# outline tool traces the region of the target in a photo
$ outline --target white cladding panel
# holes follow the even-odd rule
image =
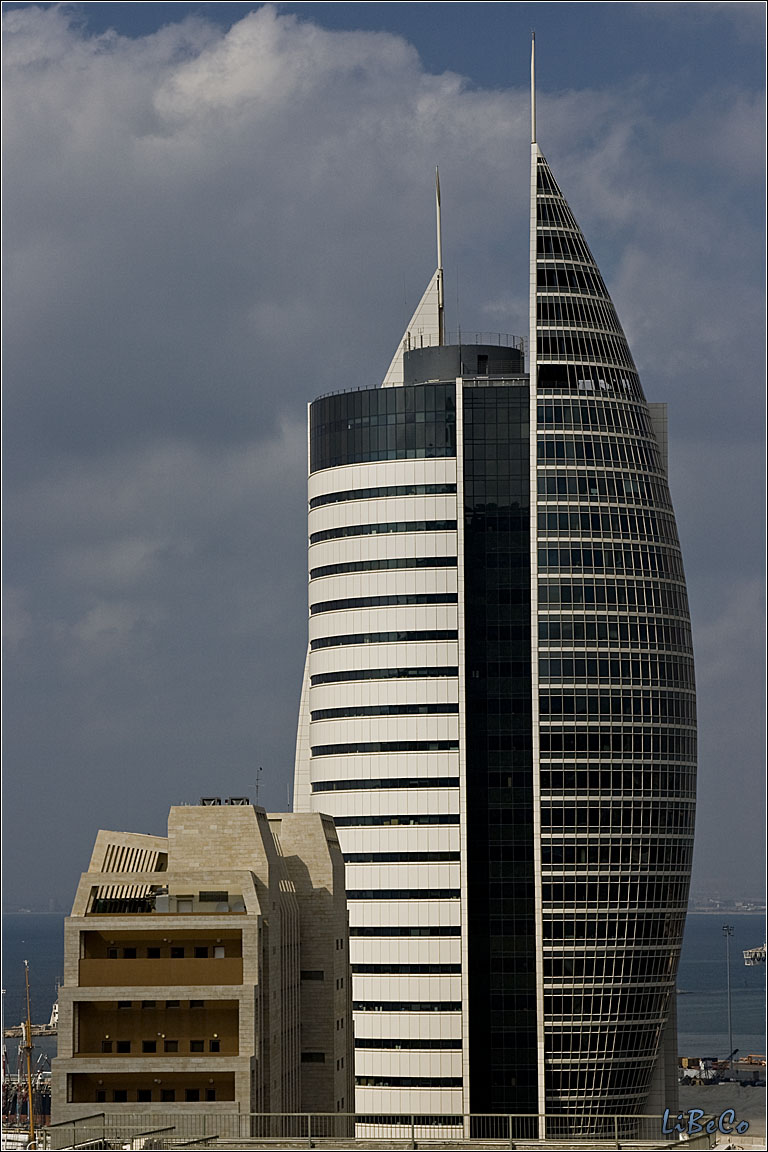
[[[452,851],[459,852],[459,828],[458,824],[430,826],[426,829],[419,825],[406,826],[400,825],[372,827],[345,827],[338,829],[338,835],[344,853],[379,852]]]
[[[355,1014],[355,1029],[356,1035],[374,1038],[402,1037],[408,1039],[461,1039],[461,1012],[385,1012],[361,1011]]]
[[[350,941],[350,960],[353,965],[362,964],[450,964],[457,965],[461,963],[461,945],[459,937],[420,937],[353,937]]]
[[[460,1077],[462,1072],[462,1050],[438,1050],[425,1048],[421,1050],[411,1050],[397,1049],[397,1045],[394,1041],[390,1048],[374,1049],[361,1048],[356,1050],[355,1059],[355,1073],[357,1077],[368,1077],[378,1075],[394,1075],[408,1077]]]
[[[457,641],[429,641],[423,642],[371,644],[316,651],[310,653],[310,676],[352,670],[364,670],[385,668],[428,667],[456,667],[458,658]]]
[[[458,703],[458,677],[428,677],[415,679],[391,679],[371,681],[348,681],[317,685],[311,688],[310,706],[312,711],[341,706],[366,706],[374,704],[393,704],[413,702],[432,703]]]
[[[451,520],[456,518],[456,495],[429,495],[425,496],[393,497],[347,501],[325,504],[310,510],[308,521],[309,535],[342,526],[437,520]]]
[[[454,566],[431,569],[394,569],[370,572],[359,574],[341,574],[313,579],[309,586],[309,602],[313,604],[334,600],[349,599],[359,595],[376,596],[403,594],[457,592],[458,582],[457,570]]]
[[[309,621],[309,637],[311,641],[328,637],[363,634],[395,632],[458,629],[458,608],[456,604],[442,605],[417,605],[405,605],[377,606],[358,609],[344,609],[312,615]],[[326,650],[338,652],[340,645]]]
[[[440,1011],[440,1002],[458,1002],[461,998],[461,983],[460,976],[426,975],[355,975],[353,979],[353,1000],[375,1003],[397,1002],[405,1004],[416,1002],[421,1003],[435,1003],[435,1008],[429,1010]]]
[[[341,792],[323,792],[313,796],[313,810],[325,812],[333,816],[350,816],[360,814],[413,816],[430,813],[458,813],[458,788],[448,789],[400,789],[356,791],[347,793]],[[340,843],[343,827],[339,832]],[[422,842],[428,842],[428,835]]]
[[[369,865],[347,863],[346,868],[346,886],[348,890],[359,890],[375,888],[388,889],[423,888],[441,889],[446,888],[458,888],[460,883],[460,867],[458,863],[409,863]]]
[[[356,1091],[356,1112],[365,1115],[376,1115],[377,1119],[383,1114],[448,1115],[462,1115],[462,1092],[461,1088],[451,1089],[399,1089],[358,1087]],[[403,1135],[408,1136],[411,1128],[403,1129]],[[429,1136],[429,1129],[425,1127],[424,1132]],[[381,1130],[377,1124],[377,1131]]]
[[[316,567],[362,560],[378,560],[402,557],[457,556],[457,532],[450,530],[430,530],[417,532],[400,532],[378,535],[356,536],[322,541],[309,546],[309,563],[310,571]]]
[[[407,716],[378,716],[312,721],[310,730],[311,744],[324,746],[344,743],[377,741],[383,742],[445,741],[458,739],[458,715],[422,714]],[[402,760],[402,767],[406,768],[415,752],[397,754]],[[422,766],[428,766],[434,759],[435,767],[439,763],[437,754],[429,754],[429,759],[422,760]],[[386,753],[389,762],[395,763],[395,753]],[[372,770],[361,774],[374,776],[378,774]],[[396,775],[395,771],[385,771],[382,775]]]
[[[461,914],[459,899],[439,900],[413,900],[355,900],[349,902],[349,921],[352,928],[370,926],[390,927],[456,926],[460,924]]]
[[[381,461],[330,468],[312,473],[308,480],[308,498],[310,502],[314,498],[324,494],[377,487],[410,484],[456,483],[456,459],[451,457],[431,459],[414,459],[394,461]]]

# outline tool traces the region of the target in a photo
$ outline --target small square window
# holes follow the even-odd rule
[[[102,1040],[101,1045],[101,1049],[102,1053],[112,1053],[113,1049],[113,1044],[111,1040]]]
[[[118,1103],[122,1103],[127,1102],[128,1098],[127,1090],[123,1089],[114,1089],[113,1092],[113,1102]]]
[[[167,1009],[178,1008],[180,1007],[180,1000],[166,1000],[165,1004]]]
[[[178,1052],[178,1040],[164,1040],[164,1052],[174,1053]]]
[[[185,1102],[198,1102],[200,1098],[200,1094],[199,1089],[195,1088],[186,1088],[185,1091]]]
[[[147,958],[152,958],[152,959],[161,957],[161,949],[158,947],[147,947]]]
[[[205,1001],[198,999],[190,1000],[190,1008],[192,1009],[205,1008]]]
[[[161,1089],[160,1098],[161,1096],[161,1102],[175,1102],[175,1089]]]
[[[147,1053],[155,1053],[157,1050],[157,1045],[156,1041],[152,1040],[142,1040],[142,1052]]]
[[[118,1000],[117,1005],[118,1009],[132,1009],[132,1001],[128,1000]]]
[[[198,946],[194,946],[194,958],[208,958],[209,952],[208,947]]]
[[[130,1053],[131,1049],[131,1042],[128,1040],[117,1040],[116,1043],[116,1052],[124,1054],[126,1053]]]
[[[106,1102],[106,1091],[102,1089],[97,1089],[95,1095],[95,1102],[100,1103]]]
[[[117,959],[119,955],[119,952],[117,948],[107,948],[107,957],[111,959]]]
[[[206,1088],[206,1101],[216,1101],[216,1088]]]
[[[137,1102],[151,1102],[152,1098],[152,1094],[150,1089],[137,1089]]]
[[[220,1045],[220,1039],[211,1039],[209,1042],[209,1051],[218,1053],[221,1050]]]
[[[204,1040],[190,1040],[190,1052],[204,1052]]]
[[[185,951],[183,947],[175,946],[170,947],[170,954],[171,958],[184,958]]]
[[[154,1009],[156,1006],[156,1001],[152,1000],[146,1000],[142,1002],[142,1009]]]
[[[123,957],[126,959],[134,959],[137,955],[137,951],[135,947],[128,947],[123,949]]]

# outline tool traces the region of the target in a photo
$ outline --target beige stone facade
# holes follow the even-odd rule
[[[347,918],[343,862],[332,818],[317,814],[268,814],[246,803],[173,807],[169,813],[167,837],[99,831],[88,871],[81,876],[71,915],[65,922],[65,973],[59,997],[59,1054],[53,1063],[53,1123],[101,1112],[111,1115],[146,1114],[345,1112],[353,1101],[353,1049]]]

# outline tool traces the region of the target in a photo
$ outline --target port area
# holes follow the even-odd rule
[[[681,1084],[712,1084],[724,1081],[765,1088],[767,1076],[766,1060],[764,1056],[751,1055],[735,1060],[699,1057],[680,1057],[678,1062],[679,1068],[679,1080]]]
[[[735,1131],[729,1134],[718,1133],[713,1148],[724,1149],[765,1150],[768,1145],[766,1141],[766,1087],[730,1081],[721,1081],[717,1083],[691,1084],[681,1083],[679,1090],[679,1107],[684,1119],[691,1109],[701,1109],[706,1117],[719,1117],[727,1110],[732,1109],[737,1122],[749,1122],[749,1129],[743,1134],[736,1134],[734,1123],[729,1122]]]

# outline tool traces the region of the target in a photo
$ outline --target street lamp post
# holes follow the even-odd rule
[[[726,951],[727,1004],[728,1024],[728,1068],[731,1069],[732,1065],[733,1042],[732,1019],[731,983],[730,964],[730,939],[734,932],[734,927],[728,924],[722,925],[722,932],[725,939]]]

